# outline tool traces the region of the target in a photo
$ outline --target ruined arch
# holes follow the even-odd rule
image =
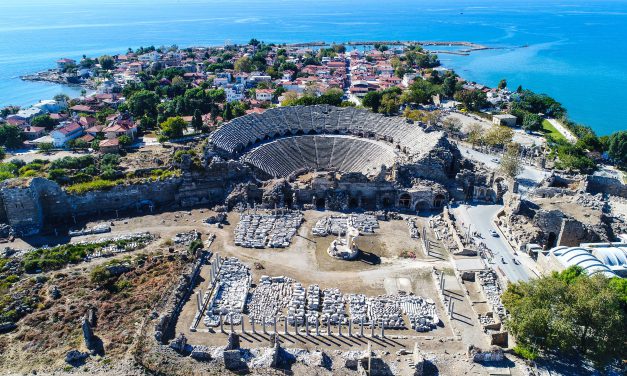
[[[430,206],[428,202],[426,201],[421,200],[421,201],[416,202],[415,206],[414,204],[414,209],[418,212],[428,210],[430,209]]]
[[[383,208],[388,208],[392,206],[392,201],[389,196],[388,198],[387,196],[382,198],[382,204]]]
[[[547,249],[550,249],[556,246],[557,240],[557,235],[553,232],[549,232],[547,240]]]
[[[400,196],[399,201],[399,207],[408,208],[410,207],[411,203],[411,197],[408,193],[404,193]]]
[[[348,204],[349,209],[355,209],[359,207],[359,199],[356,197],[349,197]]]
[[[435,196],[433,203],[433,207],[439,208],[442,207],[442,206],[446,199],[445,195],[444,195],[440,193]]]
[[[321,197],[316,199],[315,204],[317,209],[324,209],[326,204],[326,201],[324,197]]]

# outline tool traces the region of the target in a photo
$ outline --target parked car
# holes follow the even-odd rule
[[[490,235],[493,237],[499,237],[499,234],[494,230],[490,230]]]
[[[513,263],[517,265],[520,265],[520,263],[517,259],[513,258],[515,259],[512,259]]]

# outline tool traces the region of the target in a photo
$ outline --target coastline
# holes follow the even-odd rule
[[[430,40],[422,41],[374,41],[359,41],[337,42],[340,44],[351,46],[361,46],[379,44],[398,46],[408,46],[412,45],[429,46],[445,46],[468,47],[457,51],[437,50],[428,50],[428,52],[436,55],[445,54],[464,56],[469,56],[472,52],[486,50],[495,50],[504,48],[502,47],[494,47],[469,41],[434,41]],[[96,88],[91,81],[77,83],[69,82],[58,69],[50,68],[45,70],[19,76],[19,80],[31,82],[43,82],[69,88],[90,90],[95,93]],[[318,47],[329,46],[333,44],[325,41],[314,41],[310,42],[284,43],[289,47]],[[222,47],[222,45],[192,45],[185,48],[211,48]],[[25,107],[31,106],[36,103],[47,98],[38,98]]]

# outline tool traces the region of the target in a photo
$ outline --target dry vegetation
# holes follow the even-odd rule
[[[81,320],[90,306],[97,308],[97,325],[93,332],[103,341],[105,358],[122,358],[129,350],[135,339],[139,325],[176,279],[171,277],[179,275],[186,263],[181,256],[154,254],[143,254],[125,258],[130,262],[131,270],[113,278],[100,286],[90,280],[90,267],[75,268],[27,279],[13,287],[17,290],[27,289],[39,297],[40,302],[35,311],[19,321],[17,331],[0,336],[0,368],[4,371],[22,372],[29,370],[50,370],[50,367],[65,368],[64,355],[71,349],[84,350],[81,327]],[[61,291],[61,297],[55,300],[50,296],[49,291],[54,284]]]

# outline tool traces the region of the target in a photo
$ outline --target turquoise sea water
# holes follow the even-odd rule
[[[511,89],[520,85],[552,95],[566,105],[572,118],[593,127],[600,135],[627,128],[627,115],[623,109],[627,101],[627,0],[559,1],[484,1],[432,0],[428,1],[372,0],[349,1],[327,0],[217,0],[39,0],[17,1],[1,0],[0,5],[0,106],[11,104],[25,105],[48,98],[61,91],[77,95],[77,90],[48,84],[21,82],[17,76],[54,66],[55,60],[62,57],[80,58],[83,53],[91,56],[123,52],[129,47],[145,45],[209,45],[247,42],[251,37],[270,42],[374,40],[466,40],[501,48],[474,53],[470,56],[441,55],[442,64],[456,69],[463,77],[493,86],[502,78],[507,78]]]

